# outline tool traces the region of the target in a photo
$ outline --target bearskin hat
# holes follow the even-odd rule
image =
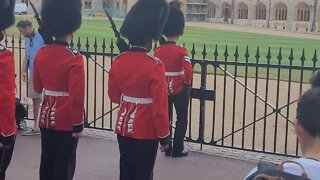
[[[60,37],[74,32],[78,29],[80,28],[82,20],[81,10],[82,6],[81,0],[45,0],[43,3],[41,14],[42,23],[42,27],[41,28],[48,32],[49,32],[55,37]]]
[[[176,7],[172,6],[171,5],[170,10],[169,16],[167,22],[167,23],[164,29],[163,34],[167,36],[178,36],[183,35],[184,31],[185,23],[184,15],[182,11]]]
[[[0,31],[1,31],[5,29],[13,24],[15,19],[14,12],[15,0],[0,0]]]
[[[159,40],[163,30],[166,23],[169,12],[169,7],[168,3],[164,0],[138,0],[133,6],[126,16],[122,26],[119,32],[131,42],[143,42],[147,40]]]

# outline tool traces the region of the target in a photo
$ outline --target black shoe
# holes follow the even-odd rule
[[[172,153],[172,146],[170,141],[169,147],[165,152],[165,156],[170,157],[171,157]]]
[[[179,152],[178,153],[173,151],[172,153],[172,157],[183,157],[188,156],[188,151],[185,149]]]

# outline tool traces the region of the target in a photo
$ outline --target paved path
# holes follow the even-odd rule
[[[165,157],[159,152],[155,168],[155,176],[154,180],[227,180],[242,179],[252,167],[254,167],[255,163],[218,157],[199,153],[191,152],[188,157],[175,159]],[[119,172],[118,167],[118,160],[119,156],[117,147],[117,143],[111,140],[107,140],[89,137],[83,137],[79,142],[76,174],[74,180],[117,180]],[[38,174],[40,151],[40,136],[34,137],[26,137],[18,136],[14,154],[11,164],[7,172],[7,180],[38,180]]]

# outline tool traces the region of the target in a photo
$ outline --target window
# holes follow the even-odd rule
[[[274,19],[276,20],[285,21],[287,20],[287,6],[283,3],[277,3],[275,6],[275,12],[274,17],[275,15]]]
[[[262,3],[257,3],[256,8],[256,13],[255,18],[258,20],[265,20],[266,18],[266,6]]]
[[[309,7],[306,3],[302,2],[298,4],[297,9],[297,21],[310,21],[310,5]]]
[[[248,6],[244,3],[239,3],[238,8],[238,19],[248,19]]]
[[[85,9],[91,9],[92,7],[92,0],[86,0],[85,3]]]
[[[112,0],[104,0],[103,3],[103,7],[104,9],[108,8],[112,8],[113,4],[112,6]]]
[[[221,17],[225,19],[225,21],[229,19],[230,17],[231,19],[231,5],[227,3],[223,3],[225,4],[222,4],[222,12]]]
[[[127,12],[127,0],[123,0],[123,11]]]
[[[208,5],[207,17],[210,18],[215,18],[216,14],[216,5],[211,2],[209,2]]]

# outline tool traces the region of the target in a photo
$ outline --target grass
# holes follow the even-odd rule
[[[206,59],[214,60],[214,54],[215,46],[217,45],[219,54],[218,59],[223,60],[225,59],[224,54],[227,46],[229,56],[227,61],[234,61],[234,54],[237,45],[239,49],[239,61],[245,61],[245,57],[246,47],[248,46],[250,55],[249,62],[256,62],[255,55],[259,46],[260,59],[260,63],[265,63],[267,62],[266,58],[269,46],[270,47],[272,56],[271,63],[274,64],[278,64],[277,56],[278,56],[280,47],[282,50],[282,58],[283,56],[282,64],[289,64],[288,56],[289,58],[291,47],[293,51],[294,58],[293,65],[301,65],[300,59],[302,54],[302,50],[305,49],[305,57],[306,59],[305,66],[312,66],[313,64],[312,59],[316,48],[318,50],[319,40],[315,40],[296,38],[283,37],[250,33],[228,31],[216,30],[204,28],[190,27],[186,27],[184,36],[179,39],[179,44],[185,44],[190,53],[194,42],[195,47],[195,57],[201,59],[204,45],[205,43],[207,54]],[[88,37],[90,44],[90,50],[94,50],[93,46],[95,38],[97,39],[98,47],[98,51],[101,51],[101,47],[103,39],[106,39],[107,51],[109,53],[111,39],[114,39],[114,35],[110,27],[110,23],[106,20],[102,19],[84,19],[81,28],[75,33],[75,45],[77,42],[78,37],[81,37],[81,49],[85,51],[86,38]],[[19,33],[16,27],[11,27],[7,32],[8,34],[12,34],[18,37]],[[122,21],[115,21],[118,28],[121,26]],[[35,18],[31,18],[34,24],[36,24]],[[17,21],[22,17],[17,17]]]

